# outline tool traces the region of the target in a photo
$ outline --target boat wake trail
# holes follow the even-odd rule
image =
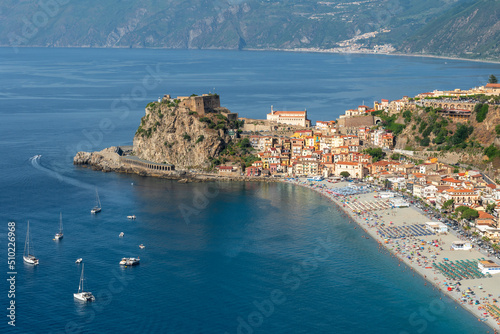
[[[45,173],[51,177],[56,179],[61,182],[62,182],[78,187],[91,190],[95,190],[95,186],[80,181],[69,177],[65,176],[58,172],[42,166],[40,163],[41,155],[35,155],[29,159],[33,167]]]

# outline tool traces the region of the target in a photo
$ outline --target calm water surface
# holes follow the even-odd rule
[[[3,151],[0,163],[1,243],[6,249],[8,220],[17,222],[16,329],[9,327],[5,315],[0,327],[0,332],[25,333],[385,333],[486,333],[489,329],[434,290],[379,249],[375,241],[365,239],[327,200],[312,191],[283,184],[184,184],[129,175],[106,174],[72,166],[72,158],[78,150],[97,150],[117,144],[130,144],[146,104],[164,94],[185,95],[214,91],[220,94],[223,105],[245,117],[264,117],[269,108],[299,110],[307,108],[312,121],[333,119],[349,108],[383,98],[393,99],[435,89],[467,88],[484,84],[489,74],[498,72],[498,65],[423,58],[259,52],[69,49],[21,49],[17,55],[9,49],[0,49],[0,143]],[[94,304],[83,305],[74,301],[81,268],[73,262],[81,256],[85,262],[86,285],[98,298]],[[36,254],[41,264],[34,268],[23,264],[22,255],[28,219]],[[133,268],[120,268],[118,261],[125,256],[141,256],[141,265]],[[103,212],[92,217],[95,186],[99,189]],[[52,238],[58,227],[59,212],[63,213],[64,239],[56,243]],[[4,311],[8,304],[6,280],[1,283]],[[6,254],[0,260],[7,276]],[[41,160],[31,161],[31,156],[42,154]],[[138,217],[134,222],[126,219],[132,213]]]

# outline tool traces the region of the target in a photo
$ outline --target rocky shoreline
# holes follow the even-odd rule
[[[73,159],[73,164],[80,167],[89,168],[96,171],[135,174],[145,177],[152,177],[176,180],[180,183],[203,182],[223,181],[228,182],[234,181],[255,182],[280,182],[280,178],[263,177],[229,176],[222,176],[215,173],[201,172],[194,172],[185,170],[163,171],[150,170],[146,168],[132,165],[122,161],[123,151],[119,146],[110,147],[98,152],[78,152]]]

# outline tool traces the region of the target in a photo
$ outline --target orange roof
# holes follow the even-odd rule
[[[479,213],[479,217],[477,218],[482,219],[493,219],[495,218],[491,215],[485,212],[481,211],[477,212]]]
[[[352,166],[356,165],[356,166],[360,163],[356,162],[339,162],[336,164],[343,165],[341,164],[346,165],[354,165]]]
[[[474,193],[474,191],[473,190],[465,189],[459,189],[449,188],[451,189],[447,189],[446,191],[456,193]]]
[[[486,88],[500,88],[500,84],[496,83],[488,83],[486,86]]]
[[[386,166],[390,164],[390,163],[391,162],[382,160],[374,163],[373,164],[373,165],[380,166]]]

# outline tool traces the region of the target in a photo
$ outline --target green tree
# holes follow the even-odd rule
[[[476,116],[477,123],[478,122],[483,122],[485,119],[487,115],[489,107],[488,104],[480,104],[476,105],[475,109],[476,111],[476,107],[478,106],[482,106],[478,109]]]
[[[495,75],[491,74],[489,77],[488,83],[498,83],[498,81]]]
[[[454,203],[454,201],[455,200],[451,199],[449,200],[448,200],[443,203],[442,210],[447,210],[453,207]]]
[[[243,148],[251,147],[251,144],[249,139],[248,138],[244,138],[239,142],[239,146]]]
[[[349,178],[350,177],[350,173],[346,171],[344,171],[340,173],[340,177],[341,176],[345,178]]]
[[[465,206],[462,205],[462,206],[457,207],[455,210],[456,213],[458,213],[462,214],[465,210],[469,209],[469,207]]]
[[[205,135],[200,135],[196,141],[195,143],[198,143],[203,141],[205,137],[203,136]]]
[[[478,211],[470,208],[466,208],[468,209],[462,212],[461,219],[464,219],[471,220],[479,217],[479,215]]]
[[[500,124],[499,124],[495,126],[495,131],[498,136],[500,136]]]
[[[420,141],[420,145],[425,147],[429,146],[430,142],[430,138],[429,137],[425,137]]]
[[[369,155],[372,156],[373,160],[373,162],[376,162],[384,158],[385,154],[381,148],[369,148],[364,151],[364,152]]]
[[[493,144],[492,144],[484,150],[484,154],[488,156],[489,159],[491,159],[495,157],[500,155],[500,150]]]
[[[472,133],[474,129],[473,126],[468,126],[464,124],[458,124],[457,129],[451,138],[450,137],[451,144],[456,145],[462,144]]]
[[[486,209],[486,212],[491,213],[492,213],[496,206],[496,203],[491,203],[487,204],[485,211]]]
[[[391,159],[394,160],[399,160],[401,156],[399,153],[395,153],[391,155]]]

